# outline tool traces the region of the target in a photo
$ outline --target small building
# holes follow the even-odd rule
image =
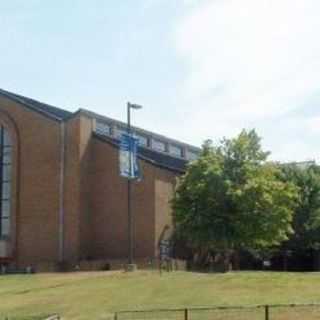
[[[39,270],[55,270],[60,263],[72,267],[84,261],[114,261],[125,263],[128,256],[127,180],[119,176],[118,152],[119,136],[127,128],[124,123],[81,109],[73,113],[53,106],[0,89],[0,191],[1,195],[0,208],[0,264],[6,264],[18,268],[32,266]],[[134,257],[137,262],[143,263],[151,259],[157,259],[159,252],[159,241],[172,232],[172,221],[170,203],[177,177],[183,173],[187,162],[197,157],[200,150],[193,146],[138,128],[133,129],[140,142],[139,153],[139,160],[143,176],[142,181],[132,183],[132,210],[134,217]]]

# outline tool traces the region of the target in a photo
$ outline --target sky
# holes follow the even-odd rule
[[[207,138],[217,142],[222,138],[235,136],[244,128],[255,129],[262,138],[263,149],[271,151],[271,159],[285,162],[311,160],[320,161],[320,0],[99,0],[75,1],[11,0],[0,2],[0,87],[72,111],[85,108],[119,120],[125,120],[127,101],[143,105],[143,109],[132,114],[134,125],[198,146]]]

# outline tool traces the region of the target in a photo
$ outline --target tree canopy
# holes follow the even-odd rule
[[[172,202],[177,235],[188,243],[192,248],[202,248],[218,250],[233,250],[243,248],[261,248],[276,245],[287,239],[292,232],[291,224],[293,212],[297,198],[297,191],[294,183],[282,181],[279,167],[272,163],[266,162],[269,154],[261,149],[261,140],[254,130],[249,131],[243,130],[238,137],[231,139],[224,139],[216,146],[210,141],[205,141],[199,159],[190,163],[185,174],[179,179],[174,198]]]
[[[283,176],[283,181],[289,181],[297,186],[298,194],[297,205],[294,212],[292,225],[294,232],[290,237],[289,241],[284,243],[284,248],[292,250],[298,250],[302,251],[308,249],[320,250],[320,167],[315,165],[300,167],[294,164],[291,165],[286,165],[282,166]]]

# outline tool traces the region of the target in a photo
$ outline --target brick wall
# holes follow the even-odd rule
[[[65,170],[64,175],[65,179],[64,186],[64,255],[63,260],[67,260],[76,263],[80,250],[80,223],[79,219],[80,205],[80,167],[79,158],[80,150],[79,152],[80,130],[80,121],[79,117],[74,117],[67,122],[66,129],[66,139],[65,162]]]
[[[118,149],[113,145],[92,136],[93,120],[80,112],[65,122],[64,191],[64,247],[64,260],[71,264],[76,264],[79,260],[90,259],[126,259],[128,252],[127,180],[119,176],[118,157]],[[0,96],[0,120],[9,128],[14,140],[14,163],[13,192],[15,196],[12,203],[13,213],[13,228],[10,243],[15,261],[19,267],[33,265],[46,270],[52,270],[59,260],[59,203],[61,158],[61,128],[60,123]],[[153,258],[157,256],[159,239],[164,236],[168,237],[172,231],[172,223],[169,200],[171,199],[176,176],[173,172],[158,167],[146,161],[141,161],[143,179],[139,182],[132,182],[132,212],[134,216],[134,254],[137,259]]]
[[[50,120],[44,116],[26,109],[6,98],[0,97],[0,110],[3,114],[0,119],[8,118],[11,126],[17,127],[17,138],[14,142],[16,147],[18,141],[18,147],[15,151],[16,162],[14,164],[16,174],[16,195],[13,213],[15,217],[16,233],[16,241],[11,237],[9,241],[14,244],[14,254],[18,265],[22,265],[36,264],[43,261],[56,261],[58,252],[58,241],[57,237],[58,219],[59,197],[59,172],[60,167],[59,162],[60,158],[59,145],[60,144],[59,125],[57,122]]]
[[[108,143],[94,138],[92,152],[92,161],[90,170],[91,174],[91,209],[93,220],[93,248],[92,252],[93,258],[104,258],[108,257],[114,259],[126,257],[128,253],[127,180],[123,178],[119,177],[118,156],[118,148]],[[148,162],[140,160],[143,177],[141,181],[132,183],[132,213],[134,217],[134,256],[137,258],[157,257],[158,244],[161,236],[169,237],[172,231],[172,220],[170,206],[169,202],[173,193],[173,186],[177,177],[173,172],[159,168]]]
[[[64,246],[65,260],[75,263],[80,259],[84,259],[90,255],[92,239],[92,213],[89,206],[90,200],[90,188],[89,169],[92,157],[92,149],[91,144],[92,128],[93,124],[91,119],[79,114],[67,121],[67,127],[66,150],[65,161],[66,165],[65,170],[65,187],[64,191],[65,199],[64,203],[65,227],[64,233],[65,237]]]
[[[119,177],[118,156],[118,151],[114,146],[94,138],[93,143],[92,161],[90,168],[92,229],[93,227],[93,243],[92,254],[93,258],[103,258],[107,257],[115,259],[126,257],[128,252],[128,227],[127,204],[127,180],[123,178]],[[151,167],[142,162],[142,168],[144,177],[141,182],[132,184],[132,212],[135,220],[134,227],[135,249],[134,247],[135,256],[152,256],[153,252],[152,244],[153,240],[154,210],[153,175],[153,171]]]
[[[159,242],[162,240],[168,240],[172,234],[173,230],[172,212],[170,202],[172,198],[176,181],[176,176],[169,171],[164,170],[160,169],[156,169],[155,186],[155,226],[154,224],[155,232],[155,255],[158,256],[159,254]]]

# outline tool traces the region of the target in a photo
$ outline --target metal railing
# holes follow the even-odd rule
[[[114,316],[114,320],[299,320],[311,320],[320,319],[320,303],[314,304],[289,304],[267,305],[243,306],[222,306],[199,308],[164,309],[143,310],[125,311],[116,312]]]
[[[38,315],[36,316],[11,316],[13,317],[7,316],[1,316],[0,314],[0,319],[7,320],[60,320],[60,316],[57,314],[53,314],[55,315],[45,316]]]

